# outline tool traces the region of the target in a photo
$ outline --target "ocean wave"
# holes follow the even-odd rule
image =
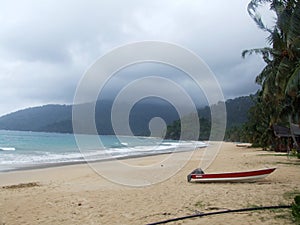
[[[13,147],[0,147],[0,151],[14,151],[17,150]]]
[[[202,147],[207,147],[206,143],[199,141],[182,141],[164,140],[156,138],[142,137],[122,137],[119,139],[113,136],[101,136],[106,147],[98,146],[98,142],[94,143],[90,136],[86,136],[85,142],[82,148],[77,146],[73,136],[67,135],[60,135],[60,136],[49,134],[48,135],[36,133],[34,135],[24,132],[26,133],[17,133],[17,136],[7,135],[4,138],[0,136],[0,171],[6,168],[20,168],[28,166],[56,163],[66,163],[103,160],[115,159],[125,157],[132,157],[158,154],[165,153],[170,153],[182,151],[192,151],[197,148]]]

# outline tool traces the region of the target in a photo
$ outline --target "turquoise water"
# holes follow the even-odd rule
[[[76,140],[73,134],[46,133],[38,132],[12,131],[6,131],[0,130],[0,171],[4,171],[36,166],[40,166],[61,163],[71,163],[87,161],[104,160],[115,158],[139,156],[166,153],[176,151],[184,151],[193,150],[197,147],[204,147],[207,145],[202,142],[197,142],[191,141],[181,142],[169,140],[162,140],[158,138],[140,137],[118,137],[110,135],[93,136],[89,135],[80,135],[80,149],[77,145]],[[100,140],[103,145],[98,145]]]

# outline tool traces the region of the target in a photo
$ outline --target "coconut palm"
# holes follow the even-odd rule
[[[300,126],[300,51],[300,0],[252,0],[248,5],[248,13],[261,30],[267,31],[269,35],[267,39],[271,47],[258,48],[256,49],[246,50],[241,54],[244,57],[249,54],[261,54],[266,66],[256,78],[256,82],[262,86],[262,100],[261,104],[265,104],[275,109],[270,111],[271,115],[269,127],[270,126],[275,123],[286,121],[288,121],[288,118],[293,118],[298,121]],[[267,27],[263,22],[258,10],[258,6],[262,4],[270,4],[270,9],[276,13],[276,24],[271,28]]]

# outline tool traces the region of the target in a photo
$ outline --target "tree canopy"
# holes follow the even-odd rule
[[[290,122],[295,122],[299,124],[300,112],[300,93],[299,89],[300,85],[300,0],[252,0],[248,5],[248,12],[251,17],[258,26],[258,28],[268,33],[267,41],[269,46],[261,48],[256,48],[243,51],[242,56],[244,57],[250,54],[260,54],[266,65],[261,72],[256,78],[256,83],[262,86],[258,93],[258,97],[256,101],[256,105],[251,109],[250,119],[245,128],[252,136],[252,143],[266,147],[274,141],[272,136],[271,127],[275,124],[281,124],[286,125]],[[267,4],[276,16],[275,26],[269,27],[263,21],[258,9],[261,4]]]

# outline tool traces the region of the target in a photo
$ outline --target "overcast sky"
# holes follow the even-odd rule
[[[89,66],[99,57],[118,46],[137,41],[150,40],[164,41],[178,44],[194,52],[205,61],[216,76],[222,88],[225,98],[230,98],[254,93],[259,87],[253,83],[255,78],[264,65],[259,56],[253,56],[242,59],[241,54],[242,50],[266,45],[266,34],[259,30],[247,13],[248,0],[169,0],[161,1],[157,0],[149,1],[134,0],[126,1],[109,0],[105,1],[99,0],[64,0],[60,1],[50,0],[28,0],[24,1],[10,0],[2,0],[0,6],[0,115],[28,107],[52,103],[67,104],[72,103],[76,87],[80,79]]]

